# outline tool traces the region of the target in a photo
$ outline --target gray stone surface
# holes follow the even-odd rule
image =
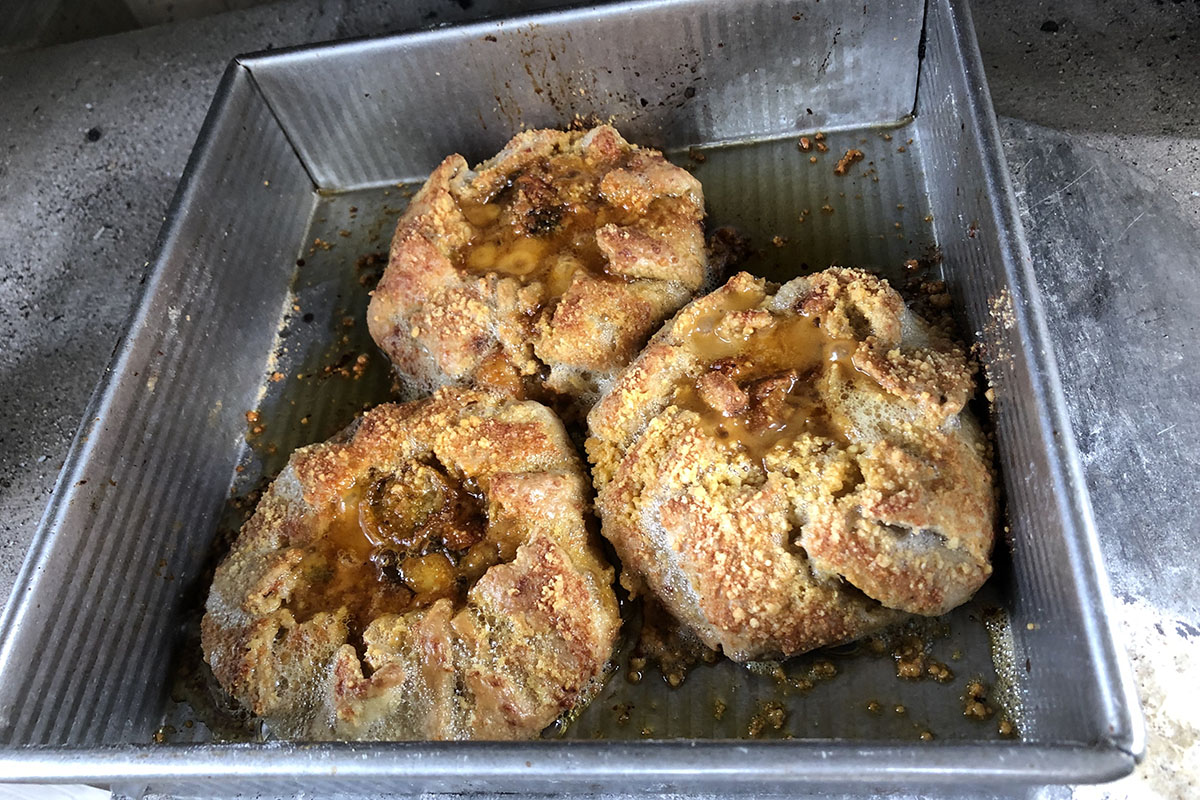
[[[1195,363],[1200,218],[1200,3],[1065,0],[1049,4],[994,0],[974,4],[975,19],[996,111],[1007,118],[1001,127],[1042,287],[1114,588],[1130,604],[1148,598],[1171,618],[1196,626],[1197,569],[1186,557],[1198,516],[1173,487],[1180,476],[1195,475],[1198,435],[1190,364]],[[117,342],[137,293],[159,226],[225,63],[238,52],[401,29],[493,11],[500,5],[428,0],[411,4],[289,1],[34,51],[0,54],[0,597],[6,596],[93,387]],[[1157,715],[1164,672],[1178,642],[1130,637],[1152,724],[1181,725],[1183,734],[1197,736],[1193,721]],[[1148,764],[1115,796],[1171,796],[1173,784],[1158,783],[1154,776],[1189,753],[1168,737],[1152,735]],[[1099,362],[1089,356],[1099,340],[1162,356],[1138,372],[1132,361]],[[1161,482],[1162,492],[1136,502],[1124,492],[1132,470]],[[1129,526],[1142,526],[1148,534],[1132,544]],[[1046,789],[1040,796],[1063,796],[1063,789]],[[1127,626],[1144,618],[1127,612]]]
[[[1122,0],[1075,0],[1071,2],[993,0],[971,3],[975,24],[996,113],[1071,133],[1070,142],[1107,153],[1152,179],[1160,190],[1176,199],[1192,223],[1200,225],[1200,118],[1200,4],[1195,0],[1154,0],[1132,3]]]
[[[7,593],[87,401],[125,325],[159,227],[222,70],[231,53],[259,48],[277,38],[291,42],[334,36],[333,19],[314,12],[299,20],[260,11],[240,19],[211,18],[200,23],[155,29],[0,57],[0,188],[0,309],[0,509],[0,592]]]

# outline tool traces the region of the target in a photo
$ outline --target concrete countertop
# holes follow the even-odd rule
[[[1150,751],[1135,775],[1109,787],[1046,787],[1040,797],[1183,796],[1199,793],[1200,711],[1191,688],[1200,677],[1200,570],[1193,557],[1200,513],[1187,504],[1188,489],[1200,488],[1200,436],[1190,366],[1200,354],[1195,328],[1200,302],[1200,3],[1165,0],[1130,4],[1116,0],[1063,0],[1051,4],[993,0],[972,6],[1011,173],[1036,264],[1105,553],[1147,713]],[[288,1],[33,51],[0,53],[0,473],[0,598],[7,597],[89,397],[123,331],[165,212],[224,66],[234,54],[280,46],[401,30],[486,14],[504,3],[425,0],[407,4]],[[1147,374],[1093,358],[1099,338],[1116,347],[1161,348],[1163,369]],[[1085,289],[1099,282],[1120,301],[1096,310]],[[1162,491],[1134,499],[1121,492],[1131,476]],[[1131,550],[1130,526],[1149,532]],[[1150,404],[1153,415],[1127,413]]]

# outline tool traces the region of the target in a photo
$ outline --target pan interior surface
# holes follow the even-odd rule
[[[727,660],[695,666],[680,685],[671,687],[656,666],[632,667],[640,618],[636,607],[626,607],[627,626],[607,685],[575,721],[546,731],[546,737],[575,739],[708,738],[793,738],[891,740],[998,740],[1000,721],[1018,719],[1019,708],[1001,708],[1006,682],[998,674],[993,653],[994,627],[1005,624],[1000,596],[989,586],[971,603],[936,621],[922,620],[881,643],[851,645],[813,652],[784,662],[741,666]],[[709,227],[731,226],[749,238],[752,250],[742,268],[780,282],[836,264],[872,269],[902,286],[915,280],[905,261],[921,264],[918,279],[941,278],[916,129],[910,124],[829,132],[780,138],[672,151],[671,159],[692,172],[704,184]],[[295,448],[333,436],[367,406],[412,395],[408,388],[391,377],[386,360],[370,340],[364,320],[370,290],[382,269],[394,224],[419,183],[318,195],[273,356],[246,440],[248,444],[234,480],[235,498],[225,519],[226,542],[258,493]],[[188,633],[176,654],[176,690],[159,732],[166,742],[255,741],[264,733],[228,706],[201,664],[196,629],[206,586],[196,585],[188,618]],[[927,652],[916,677],[898,678],[897,656],[902,640]],[[985,686],[988,711],[981,717],[964,714],[971,683]],[[843,175],[834,169],[848,149],[864,153]]]

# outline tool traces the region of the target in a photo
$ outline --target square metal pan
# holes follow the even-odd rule
[[[103,784],[128,793],[448,791],[767,791],[970,787],[1111,780],[1130,770],[1144,748],[1136,693],[1106,613],[1107,585],[1030,262],[1013,201],[968,10],[952,0],[869,6],[847,2],[810,4],[676,0],[620,4],[239,58],[224,77],[166,222],[141,304],[77,436],[0,628],[0,781],[68,780]],[[737,223],[758,236],[787,232],[790,243],[758,266],[778,278],[834,261],[894,270],[899,259],[936,244],[943,276],[977,344],[995,397],[993,415],[1008,516],[988,597],[1006,612],[984,653],[988,673],[1007,685],[1007,705],[1022,734],[1014,742],[967,730],[926,743],[869,725],[851,725],[837,690],[795,700],[794,716],[814,723],[786,741],[730,740],[728,730],[678,722],[689,695],[662,702],[654,740],[630,742],[609,724],[590,729],[610,741],[344,744],[149,742],[182,712],[170,695],[172,654],[182,645],[188,607],[232,492],[277,469],[291,446],[326,437],[366,402],[386,395],[386,368],[377,357],[361,383],[326,382],[301,396],[267,380],[275,369],[303,370],[364,343],[361,325],[346,334],[337,324],[356,304],[353,255],[385,244],[403,193],[393,185],[418,183],[446,152],[485,157],[522,126],[564,125],[576,114],[612,119],[630,139],[675,151],[704,146],[709,162],[697,167],[714,221]],[[829,177],[832,158],[816,172],[796,170],[795,134],[830,130],[830,142],[870,142],[873,170],[844,185]],[[268,410],[276,451],[247,445],[245,411]],[[839,212],[798,229],[793,209],[823,199]],[[848,685],[857,692],[872,670],[850,666]],[[901,220],[892,206],[912,205]]]

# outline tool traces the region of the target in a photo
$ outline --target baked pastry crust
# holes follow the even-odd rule
[[[541,404],[502,398],[488,391],[446,389],[421,402],[375,407],[335,440],[299,449],[262,499],[215,576],[201,628],[205,658],[220,684],[282,737],[309,739],[511,739],[532,737],[565,712],[585,703],[603,678],[620,622],[609,568],[583,522],[588,503],[583,469],[558,419]]]
[[[588,456],[592,462],[603,534],[612,542],[623,566],[621,582],[635,592],[650,592],[706,643],[736,660],[785,656],[857,637],[909,613],[938,615],[967,600],[989,576],[995,504],[986,442],[964,405],[972,390],[972,373],[962,349],[920,320],[885,281],[859,270],[833,268],[777,286],[741,272],[718,290],[689,304],[660,331],[589,414]]]
[[[704,202],[701,186],[689,173],[667,162],[659,152],[628,144],[612,126],[602,125],[587,131],[530,130],[515,136],[499,154],[472,170],[461,155],[448,156],[434,171],[398,222],[387,267],[368,308],[369,332],[399,372],[423,388],[471,382],[541,399],[550,394],[564,396],[584,413],[659,326],[711,280],[703,235]]]

